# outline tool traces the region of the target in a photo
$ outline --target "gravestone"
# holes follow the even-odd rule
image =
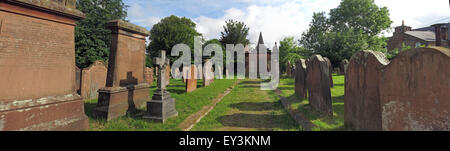
[[[146,67],[144,71],[144,76],[145,82],[149,84],[151,86],[153,82],[153,68]]]
[[[98,117],[102,117],[110,120],[134,111],[138,108],[144,107],[149,98],[149,89],[150,85],[144,81],[145,55],[145,37],[149,35],[149,33],[145,28],[120,20],[113,20],[106,24],[107,28],[111,29],[111,47],[109,59],[106,86],[98,91],[99,93],[98,103],[94,111],[94,115]]]
[[[345,75],[346,72],[348,67],[349,61],[346,59],[345,59],[341,61],[340,66],[340,73],[341,75]]]
[[[147,102],[147,111],[143,118],[146,119],[164,123],[168,118],[173,117],[178,115],[178,113],[175,108],[175,99],[171,98],[170,93],[166,90],[166,86],[167,86],[165,82],[164,83],[166,76],[166,70],[159,70],[158,76],[157,79],[157,89],[153,96],[151,101]],[[155,58],[153,62],[158,65],[160,69],[165,68],[169,64],[169,60],[166,56],[165,51],[161,50],[160,51],[160,56],[159,58]]]
[[[382,126],[383,130],[419,130],[446,131],[450,131],[450,54],[450,50],[445,48],[418,48],[400,52],[385,69],[380,84],[380,96],[382,116]]]
[[[74,31],[77,21],[84,18],[84,14],[72,6],[68,6],[64,3],[58,3],[54,0],[41,1],[19,0],[1,0],[0,5],[0,106],[0,131],[21,130],[82,130],[88,128],[88,119],[84,112],[84,101],[76,92],[75,40],[74,35]],[[66,0],[73,3],[75,0]]]
[[[194,71],[196,70],[196,66],[192,64],[191,66],[191,70],[190,70],[188,75],[189,75],[186,81],[186,92],[190,92],[194,91],[197,87],[197,79],[195,78],[196,76]]]
[[[306,98],[307,96],[307,91],[306,78],[307,74],[306,69],[307,69],[306,65],[306,61],[304,59],[300,59],[300,60],[296,62],[295,77],[295,94],[300,98]]]
[[[309,100],[309,104],[316,110],[323,113],[327,114],[329,116],[333,116],[332,105],[331,94],[330,87],[329,68],[326,60],[321,57],[323,56],[317,55],[313,55],[309,60],[307,67],[307,79],[306,79],[308,91]]]
[[[188,66],[184,67],[186,66],[182,66],[183,81],[185,84],[187,80],[188,75],[189,77],[190,69],[192,67]]]
[[[170,83],[170,74],[171,68],[169,63],[168,63],[165,68],[166,69],[165,74],[165,81],[166,83],[164,84],[169,85]]]
[[[326,62],[327,62],[329,72],[330,84],[331,89],[333,86],[332,71],[332,66],[331,62],[327,57],[323,57]]]
[[[288,77],[292,77],[292,66],[290,61],[288,61],[288,64],[286,68],[286,73]]]
[[[81,79],[81,95],[83,98],[90,99],[94,99],[98,97],[98,90],[101,88],[105,87],[106,84],[107,68],[104,62],[102,61],[95,61],[94,63],[89,66],[89,67],[82,70]]]
[[[367,51],[359,51],[351,57],[347,72],[345,78],[344,113],[344,124],[349,127],[351,127],[355,130],[372,131],[377,131],[382,130],[381,124],[381,115],[380,98],[379,85],[382,74],[382,71],[389,62],[381,52]]]
[[[203,70],[203,87],[205,87],[209,85],[214,82],[214,77],[213,64],[212,60],[207,60],[204,65]]]

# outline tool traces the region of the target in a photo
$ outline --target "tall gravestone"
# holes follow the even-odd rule
[[[84,14],[75,9],[75,0],[67,0],[63,1],[51,0],[42,1],[36,0],[32,1],[28,0],[1,0],[0,5],[0,98],[0,130],[80,130],[88,128],[88,119],[84,112],[84,103],[82,99],[76,92],[76,78],[74,30],[76,25],[76,21],[84,18]]]
[[[355,130],[371,131],[378,130],[382,130],[381,116],[380,97],[379,85],[382,74],[382,71],[389,62],[381,52],[377,52],[365,50],[358,52],[351,57],[348,69],[345,78],[344,111],[344,121],[345,125],[354,129]]]
[[[416,48],[399,53],[389,64],[385,69],[380,84],[380,96],[382,116],[382,126],[383,130],[417,130],[450,131],[450,54],[450,50],[445,48]]]
[[[341,75],[345,75],[346,72],[348,67],[349,61],[346,59],[345,59],[341,61],[340,66],[340,73]]]
[[[307,91],[306,78],[307,74],[306,69],[306,62],[304,59],[300,59],[300,60],[296,62],[295,77],[295,94],[300,98],[306,98],[307,96]]]
[[[330,87],[329,69],[326,60],[321,57],[323,56],[317,55],[313,55],[309,60],[307,67],[307,83],[309,100],[309,104],[316,110],[331,116],[333,115],[332,106],[331,94]]]
[[[150,85],[144,81],[145,55],[145,37],[149,35],[149,33],[145,28],[120,20],[115,20],[108,22],[106,26],[112,31],[111,38],[111,46],[108,66],[108,70],[106,83],[106,87],[100,89],[98,103],[94,111],[95,116],[102,117],[110,120],[134,111],[138,108],[144,107],[149,98],[149,89]]]
[[[191,66],[188,76],[186,80],[186,92],[191,92],[195,90],[196,88],[197,90],[197,81],[195,73],[196,67],[194,64],[191,64]]]
[[[333,67],[331,62],[327,57],[323,57],[323,59],[327,62],[329,73],[330,85],[331,89],[333,86],[332,71],[332,67]]]
[[[89,99],[93,99],[98,98],[98,91],[99,89],[104,87],[106,83],[107,68],[105,63],[102,61],[97,60],[87,68],[86,68],[82,70],[81,79],[81,93],[80,95],[84,98]]]
[[[153,68],[146,67],[144,72],[144,76],[145,82],[146,82],[151,86],[153,83]]]
[[[157,89],[153,96],[151,101],[147,102],[147,111],[143,118],[146,119],[164,123],[168,118],[173,117],[178,115],[178,113],[175,108],[175,99],[174,99],[170,97],[170,93],[166,90],[166,86],[165,80],[166,76],[166,70],[159,70],[159,71],[157,79]],[[161,50],[160,53],[160,58],[156,58],[154,59],[154,63],[158,65],[160,69],[162,69],[166,67],[169,63],[169,59],[167,57],[166,59],[165,51]]]
[[[204,63],[203,72],[203,87],[205,87],[213,83],[214,81],[214,77],[213,64],[212,60],[208,60]]]

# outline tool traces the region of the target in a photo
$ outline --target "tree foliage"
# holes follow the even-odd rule
[[[91,64],[97,60],[102,60],[107,62],[109,56],[110,36],[110,30],[105,27],[105,23],[112,20],[119,19],[125,19],[127,15],[127,6],[120,0],[77,0],[77,8],[85,14],[86,18],[77,22],[77,26],[75,28],[75,37],[76,59],[76,65],[81,68],[87,67]]]
[[[325,12],[315,13],[314,12],[313,19],[310,24],[310,28],[306,32],[302,33],[300,44],[308,51],[307,55],[318,54],[329,58],[334,65],[337,65],[342,59],[349,59],[355,52],[368,49],[378,51],[386,52],[386,42],[387,38],[379,36],[382,31],[389,29],[392,22],[389,17],[389,13],[387,7],[378,7],[373,0],[343,0],[337,8],[330,10],[329,16],[327,19]]]
[[[147,52],[151,58],[155,57],[159,57],[159,50],[166,50],[166,54],[168,54],[168,58],[173,62],[177,57],[170,57],[171,51],[173,46],[183,43],[189,46],[191,50],[193,56],[194,46],[194,36],[202,36],[196,29],[196,25],[193,21],[188,18],[184,17],[179,17],[172,15],[171,16],[163,18],[161,21],[153,26],[150,32],[150,38],[149,36],[150,43],[147,48]]]
[[[224,47],[227,44],[242,44],[245,46],[249,44],[249,40],[247,38],[249,31],[249,27],[246,26],[244,22],[240,22],[232,20],[228,20],[227,22],[226,20],[226,25],[223,26],[224,31],[222,33],[221,31],[221,36],[220,41]]]
[[[295,62],[303,58],[304,58],[303,55],[305,53],[303,48],[298,46],[298,45],[294,39],[294,37],[287,37],[280,41],[279,51],[280,65],[281,72],[285,72],[287,68],[289,61],[293,66],[295,63]]]

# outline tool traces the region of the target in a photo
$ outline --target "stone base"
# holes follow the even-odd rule
[[[146,103],[149,99],[149,86],[146,82],[138,85],[125,87],[108,87],[100,89],[99,92],[98,104],[94,110],[94,116],[100,118],[106,118],[107,120],[111,120],[129,113],[136,111],[137,108],[144,108]]]
[[[88,119],[84,112],[84,101],[79,95],[73,94],[69,94],[69,95],[53,97],[49,97],[19,101],[13,101],[7,102],[0,107],[0,131],[31,131],[54,130],[60,131],[73,130],[85,130],[89,128]]]
[[[175,100],[172,98],[168,98],[164,100],[152,100],[148,102],[147,103],[147,112],[145,116],[142,118],[149,120],[151,120],[164,123],[168,118],[177,116],[179,114],[178,113],[175,108]]]

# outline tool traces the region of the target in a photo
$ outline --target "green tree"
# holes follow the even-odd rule
[[[295,64],[295,62],[303,58],[303,48],[299,47],[294,39],[294,37],[287,37],[280,41],[279,51],[280,65],[281,73],[286,72],[287,67],[289,61],[291,64],[291,65]]]
[[[100,60],[107,62],[109,56],[110,36],[110,30],[105,28],[105,23],[112,20],[119,19],[125,19],[127,15],[127,11],[126,10],[128,6],[123,3],[122,0],[77,0],[77,8],[85,14],[86,18],[77,22],[77,26],[75,28],[75,36],[76,58],[76,65],[81,68],[87,67],[95,61]]]
[[[245,46],[249,44],[249,40],[247,38],[249,30],[249,28],[243,23],[245,22],[240,22],[232,20],[227,20],[225,26],[223,26],[224,31],[222,33],[221,31],[221,36],[220,41],[224,47],[227,44],[242,44]]]
[[[147,52],[151,58],[159,56],[159,50],[166,50],[166,53],[171,61],[172,63],[177,57],[170,57],[171,51],[174,45],[183,43],[189,46],[191,50],[191,56],[193,56],[194,46],[194,37],[202,35],[195,29],[196,25],[193,21],[188,18],[184,17],[179,17],[172,15],[171,16],[163,18],[161,21],[153,26],[150,32],[150,38],[149,36],[150,43],[147,48]]]
[[[386,52],[386,40],[387,38],[379,36],[382,31],[389,29],[392,22],[389,17],[389,13],[387,7],[378,7],[373,0],[343,0],[337,8],[330,10],[329,18],[325,17],[325,13],[315,13],[309,29],[303,33],[300,42],[301,45],[309,52],[308,55],[319,54],[329,58],[334,65],[336,65],[343,59],[349,59],[355,52],[367,49],[378,51]]]

